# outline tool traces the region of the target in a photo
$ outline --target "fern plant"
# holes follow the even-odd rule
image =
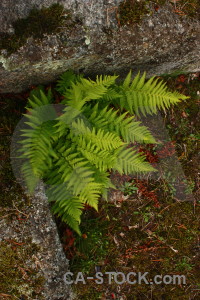
[[[150,172],[155,170],[136,149],[127,147],[129,143],[157,143],[150,131],[137,120],[136,116],[156,113],[158,109],[164,109],[187,98],[186,96],[168,91],[164,83],[153,77],[146,82],[145,77],[138,74],[132,82],[130,72],[122,83],[116,84],[117,76],[98,76],[95,81],[76,75],[69,70],[58,80],[57,89],[62,95],[62,112],[56,106],[50,89],[47,95],[42,88],[33,91],[28,100],[26,119],[27,128],[22,130],[22,138],[20,150],[21,156],[24,160],[21,170],[29,190],[33,192],[39,180],[43,180],[46,184],[46,191],[49,201],[53,203],[51,210],[79,234],[81,217],[85,204],[90,206],[97,210],[100,197],[107,197],[107,192],[110,187],[114,187],[109,177],[109,171],[116,170],[121,174],[126,174],[138,172]]]

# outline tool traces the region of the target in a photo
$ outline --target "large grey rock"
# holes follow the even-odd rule
[[[8,220],[4,217],[0,219],[0,242],[5,241],[14,240],[23,245],[28,243],[30,244],[37,245],[37,250],[35,254],[24,257],[24,264],[22,267],[25,269],[31,268],[37,271],[37,275],[43,276],[44,282],[41,287],[42,292],[41,293],[42,298],[35,297],[33,298],[28,297],[28,299],[37,300],[43,299],[44,300],[71,300],[75,299],[75,294],[72,292],[71,287],[64,282],[64,274],[69,271],[69,263],[64,253],[57,230],[56,224],[51,214],[47,197],[45,195],[43,183],[40,183],[37,188],[33,197],[30,198],[30,206],[25,208],[21,213],[27,217],[26,222],[21,222],[19,218],[14,218],[8,222]],[[32,293],[31,287],[27,286],[26,294],[30,296]],[[23,286],[23,277],[20,283]],[[10,212],[8,208],[8,216]],[[12,265],[14,269],[16,266]]]
[[[1,52],[0,61],[0,93],[13,92],[18,92],[27,89],[29,86],[41,83],[46,83],[55,80],[61,73],[70,68],[83,72],[91,76],[100,73],[117,73],[124,75],[131,67],[135,72],[146,70],[148,75],[167,73],[177,70],[192,72],[200,71],[200,22],[197,20],[192,20],[185,16],[181,18],[173,12],[173,6],[169,4],[161,7],[158,11],[146,17],[140,25],[128,26],[119,27],[116,18],[116,10],[121,0],[110,0],[106,1],[102,0],[60,0],[59,3],[63,4],[65,8],[71,10],[75,23],[72,29],[62,28],[60,33],[55,35],[46,36],[40,41],[29,38],[25,44],[17,52],[7,57],[5,49]],[[25,2],[22,0],[2,0],[0,4],[0,32],[13,32],[12,22],[28,15],[30,10],[36,5],[37,7],[50,6],[56,0],[30,0]],[[83,22],[76,22],[77,18]]]

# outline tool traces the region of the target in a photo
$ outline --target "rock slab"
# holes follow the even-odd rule
[[[180,16],[174,12],[173,5],[169,3],[160,7],[157,12],[150,6],[152,13],[146,16],[140,24],[120,26],[119,21],[116,17],[120,0],[87,0],[61,0],[57,1],[70,11],[74,22],[72,28],[61,28],[59,33],[45,36],[41,39],[28,38],[25,44],[14,53],[8,55],[5,49],[1,51],[0,60],[0,93],[20,92],[27,89],[33,85],[48,83],[57,79],[60,74],[70,68],[90,76],[103,73],[108,74],[118,73],[123,77],[131,68],[135,74],[140,70],[147,71],[147,76],[169,73],[176,71],[195,72],[200,70],[200,21],[186,16]],[[27,2],[20,0],[2,0],[0,4],[0,32],[13,32],[12,22],[27,16],[33,7],[41,8],[43,6],[50,7],[56,0],[31,0]]]
[[[37,246],[37,252],[31,257],[24,257],[24,269],[29,268],[28,263],[32,262],[31,268],[37,271],[38,276],[40,275],[43,279],[43,283],[41,287],[41,298],[37,296],[33,298],[30,296],[26,299],[39,300],[70,300],[75,299],[75,296],[71,289],[71,287],[64,282],[64,274],[69,271],[69,263],[64,253],[59,237],[56,224],[51,214],[47,197],[46,198],[43,185],[41,182],[37,188],[33,197],[31,197],[31,205],[24,209],[22,213],[27,218],[23,223],[17,218],[13,218],[12,221],[8,221],[5,217],[1,218],[0,223],[0,242],[13,240],[22,245],[27,243],[27,239],[29,239],[28,243]],[[13,266],[14,269],[17,266]],[[23,277],[22,282],[23,284]],[[28,290],[27,295],[28,297]]]

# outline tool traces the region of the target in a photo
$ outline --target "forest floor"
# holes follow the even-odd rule
[[[190,96],[189,100],[169,110],[162,116],[169,135],[163,139],[162,145],[150,145],[139,148],[146,156],[149,162],[160,165],[163,170],[163,164],[168,163],[180,164],[182,174],[181,179],[186,184],[181,187],[182,191],[176,185],[176,172],[167,169],[156,178],[140,178],[132,176],[121,176],[117,173],[112,173],[111,177],[118,189],[110,192],[108,202],[101,201],[98,213],[87,207],[83,216],[81,227],[83,235],[79,238],[68,228],[60,224],[60,230],[65,251],[67,256],[70,260],[70,270],[76,274],[83,271],[86,276],[94,277],[96,272],[104,273],[103,284],[96,284],[95,280],[86,280],[86,285],[81,282],[73,286],[81,299],[126,299],[130,300],[137,299],[182,299],[199,299],[200,291],[200,255],[199,232],[200,219],[199,152],[199,128],[200,82],[199,74],[181,75],[163,77],[169,88]],[[148,281],[156,275],[186,275],[186,284],[143,284],[116,284],[113,277],[110,285],[108,281],[108,276],[104,272],[122,272],[126,275],[130,272],[143,273],[148,272]],[[123,281],[119,274],[118,281]]]
[[[147,279],[149,284],[129,284],[125,282],[119,285],[112,279],[110,285],[105,274],[103,284],[96,284],[94,280],[87,280],[85,285],[81,282],[72,286],[80,299],[91,300],[100,299],[135,300],[152,299],[156,300],[165,299],[182,299],[180,300],[199,299],[200,291],[200,247],[199,236],[200,217],[199,152],[199,138],[200,73],[190,74],[166,75],[162,77],[166,82],[169,88],[190,96],[188,100],[169,110],[161,116],[168,133],[162,140],[162,144],[155,145],[141,146],[139,151],[144,153],[149,162],[159,167],[159,174],[156,178],[133,176],[121,176],[117,173],[112,173],[111,177],[117,188],[109,193],[108,201],[100,201],[98,213],[88,207],[84,211],[81,227],[82,233],[81,238],[64,224],[57,220],[61,241],[67,257],[70,261],[70,270],[75,274],[82,272],[87,276],[93,277],[96,272],[122,272],[127,275],[129,272],[142,273],[148,272]],[[0,184],[1,192],[0,196],[1,218],[6,218],[10,212],[19,218],[23,217],[23,210],[28,203],[13,175],[10,160],[9,147],[12,134],[15,127],[22,116],[29,92],[16,95],[10,94],[0,95]],[[30,285],[35,294],[40,293],[40,283],[35,275],[26,277],[23,273],[23,249],[27,248],[27,255],[31,256],[35,250],[29,249],[27,245],[17,245],[14,240],[1,243],[2,254],[1,259],[5,254],[8,245],[11,256],[0,269],[1,273],[5,272],[6,265],[8,277],[10,268],[17,271],[12,276],[17,285],[17,276],[21,279],[23,274],[25,285]],[[184,275],[186,279],[186,284],[156,284],[149,282],[156,275]],[[7,279],[1,278],[3,288],[0,292],[0,299],[31,299],[26,297],[20,298],[20,293],[16,294],[11,288],[12,283],[5,284]],[[174,161],[182,172],[177,186],[176,164],[173,169],[163,168],[167,164],[174,165]],[[118,282],[122,279],[119,275]],[[153,122],[152,118],[147,122]],[[12,201],[18,197],[18,201]]]

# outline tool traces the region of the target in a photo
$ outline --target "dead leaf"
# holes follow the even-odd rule
[[[187,118],[188,116],[186,112],[184,110],[182,113],[182,117]]]
[[[114,235],[113,241],[114,239],[114,241],[118,248],[119,244],[119,243],[116,237]]]
[[[129,230],[137,228],[139,228],[139,224],[137,224],[133,226],[128,226],[128,228]]]

